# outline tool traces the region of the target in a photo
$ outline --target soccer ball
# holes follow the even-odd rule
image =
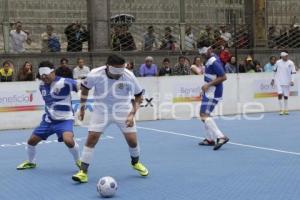
[[[115,194],[118,188],[117,181],[116,183],[115,179],[109,176],[104,177],[100,178],[97,184],[97,190],[99,194],[103,197],[113,197]]]

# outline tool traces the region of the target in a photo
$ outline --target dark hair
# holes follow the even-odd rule
[[[111,66],[117,65],[121,65],[125,64],[125,60],[123,56],[118,54],[112,54],[108,56],[106,64],[109,65],[113,65]]]
[[[4,67],[4,65],[8,64],[10,66],[14,65],[11,63],[13,62],[11,62],[7,60],[3,62],[2,67]]]
[[[60,63],[63,63],[61,62],[66,61],[66,63],[68,63],[68,59],[66,58],[61,58]]]
[[[197,58],[200,58],[202,61],[202,57],[201,56],[198,56],[194,57],[193,63],[195,66]]]
[[[38,68],[47,67],[51,68],[49,69],[54,69],[54,67],[53,63],[52,63],[49,61],[43,61],[39,63]],[[38,71],[36,78],[37,77],[39,80],[40,78],[39,72]]]
[[[77,62],[79,62],[81,60],[85,61],[84,60],[84,59],[79,57],[78,59],[77,57]]]
[[[186,57],[184,56],[179,56],[178,58],[178,62],[180,59],[186,59]]]
[[[32,65],[29,61],[25,61],[22,67],[24,69],[27,63],[30,64],[32,70],[33,65],[32,67]]]
[[[163,62],[169,62],[170,64],[170,59],[169,58],[165,58],[164,57]]]
[[[270,56],[270,60],[272,60],[274,57],[276,60],[276,56]]]

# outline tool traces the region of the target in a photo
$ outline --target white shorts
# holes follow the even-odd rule
[[[117,125],[123,133],[128,133],[137,132],[136,128],[136,124],[134,120],[134,125],[131,127],[127,127],[126,122],[126,118],[127,120],[128,113],[119,113],[113,114],[101,113],[93,112],[93,113],[90,120],[88,131],[103,133],[108,126],[113,123]]]
[[[278,94],[282,94],[284,96],[289,96],[290,90],[290,86],[286,85],[277,85],[277,92]]]

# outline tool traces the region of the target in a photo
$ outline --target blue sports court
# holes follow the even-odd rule
[[[80,185],[72,181],[71,176],[78,171],[65,145],[55,142],[55,136],[51,136],[48,141],[38,146],[37,151],[37,158],[38,168],[31,170],[17,171],[15,167],[26,158],[24,143],[30,135],[32,130],[0,131],[0,154],[1,160],[0,171],[0,200],[41,200],[96,199],[100,198],[96,190],[96,184],[99,178],[105,176],[112,176],[117,180],[119,187],[116,196],[112,199],[137,200],[205,200],[298,200],[300,196],[299,184],[300,176],[299,166],[300,160],[299,133],[299,124],[300,112],[291,112],[289,116],[280,116],[276,113],[265,113],[262,120],[247,120],[243,117],[238,116],[233,120],[217,119],[216,121],[220,127],[230,138],[230,142],[217,151],[213,151],[211,147],[204,147],[197,145],[203,135],[203,127],[199,120],[169,120],[138,122],[138,132],[141,149],[141,160],[148,168],[151,174],[146,178],[141,177],[131,168],[129,155],[126,143],[118,128],[114,125],[108,128],[103,140],[98,143],[89,172],[89,183]],[[86,128],[76,127],[75,130],[81,149],[84,143],[87,132]]]

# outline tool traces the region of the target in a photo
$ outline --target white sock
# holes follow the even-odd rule
[[[34,146],[27,144],[26,149],[28,156],[28,160],[30,163],[34,163],[35,161],[36,150],[36,146]]]
[[[75,140],[75,144],[73,148],[69,148],[69,150],[72,155],[75,162],[78,160],[79,160],[79,146],[76,142]]]
[[[135,158],[140,156],[140,149],[138,144],[135,148],[129,147],[129,150],[130,156]]]
[[[221,138],[225,137],[224,134],[220,131],[218,127],[214,121],[211,117],[209,117],[205,119],[205,123],[210,131],[211,131],[212,134],[213,132],[214,137],[217,138]]]
[[[81,161],[87,164],[91,164],[89,163],[91,162],[94,150],[94,148],[90,148],[90,147],[85,146],[84,145],[82,154],[81,159]]]
[[[206,138],[207,139],[211,141],[212,141],[216,138],[214,138],[212,133],[206,123],[204,123],[205,132]]]
[[[279,104],[280,111],[284,110],[283,109],[283,107],[282,100],[278,100]]]
[[[287,111],[288,109],[288,100],[286,99],[284,99],[284,110]]]

